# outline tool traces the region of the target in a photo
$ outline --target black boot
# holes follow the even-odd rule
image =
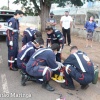
[[[54,91],[55,89],[49,85],[49,82],[44,82],[42,85],[43,88],[49,91]]]
[[[86,89],[90,86],[88,84],[86,85],[81,85],[81,89]]]
[[[28,75],[29,79],[27,80],[30,81],[36,82],[37,80],[35,77],[31,76]]]
[[[13,71],[18,71],[18,69],[14,67],[9,69]]]
[[[63,84],[62,82],[61,87],[65,89],[75,90],[75,87],[71,85],[66,85],[64,82]]]
[[[26,82],[30,79],[29,78],[27,74],[22,74],[21,83],[22,86],[26,86]]]

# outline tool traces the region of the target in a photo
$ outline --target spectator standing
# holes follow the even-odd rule
[[[69,12],[67,11],[65,11],[65,15],[61,17],[60,24],[62,29],[63,35],[65,39],[65,46],[66,44],[66,34],[67,36],[68,46],[71,46],[71,40],[70,33],[70,29],[72,26],[72,24],[73,20],[71,16],[69,16]]]
[[[47,24],[46,22],[47,26],[51,26],[54,30],[57,23],[56,22],[56,18],[55,20],[54,15],[52,11],[50,14],[50,16],[47,20],[47,22],[46,20]]]
[[[87,36],[86,47],[90,46],[91,47],[92,47],[93,35],[93,31],[94,33],[95,28],[97,28],[96,22],[94,22],[94,19],[92,15],[89,19],[90,20],[86,22],[84,27],[85,27],[87,32]]]

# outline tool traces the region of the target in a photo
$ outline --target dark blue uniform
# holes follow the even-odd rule
[[[92,82],[92,81],[94,77],[94,69],[93,64],[89,58],[84,52],[79,51],[75,53],[70,55],[64,62],[65,67],[66,66],[65,70],[65,74],[66,84],[68,84],[74,86],[72,79],[73,78],[74,79],[82,85],[86,85],[91,82]],[[67,69],[66,71],[68,65],[70,66],[69,69],[70,69],[67,73]]]
[[[19,29],[19,24],[18,20],[13,17],[8,21],[7,37],[6,40],[8,48],[8,64],[11,69],[14,67],[17,67],[17,62],[16,64],[17,59],[18,49],[18,43]],[[8,44],[12,41],[13,45]]]
[[[58,66],[56,63],[55,58],[56,60],[55,55],[51,49],[46,49],[42,48],[38,50],[31,56],[31,57],[29,61],[26,66],[26,70],[28,74],[37,78],[43,78],[44,81],[49,81],[51,77],[52,73],[52,71],[54,71],[58,70],[59,67]]]
[[[32,42],[29,42],[21,48],[21,52],[20,50],[17,57],[17,63],[18,67],[24,71],[25,73],[26,71],[26,66],[25,66],[29,60],[31,56],[32,56],[35,51],[35,47],[33,46]]]
[[[50,42],[51,46],[52,44],[57,43],[60,45],[62,45],[61,49],[62,47],[63,49],[64,39],[64,38],[61,32],[57,30],[53,30],[53,33],[49,34],[47,34],[47,47]],[[57,61],[61,62],[61,53],[59,53],[61,52],[57,53],[56,58]]]
[[[24,31],[23,35],[22,44],[22,46],[31,41],[35,40],[35,36],[36,30],[35,30],[28,28]]]

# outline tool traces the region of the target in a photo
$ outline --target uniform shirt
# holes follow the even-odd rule
[[[89,58],[84,52],[80,51],[79,51],[75,53],[70,55],[64,62],[63,64],[66,66],[68,64],[69,64],[76,68],[78,71],[82,72],[86,73],[84,72],[90,73],[94,73],[93,63],[92,62]]]
[[[48,17],[47,22],[56,23],[56,19],[54,18],[49,18]],[[51,25],[54,30],[55,28],[56,27]]]
[[[48,43],[55,44],[53,43],[63,44],[64,42],[64,38],[61,32],[57,30],[53,30],[53,33],[49,34],[47,34],[47,45]]]
[[[17,59],[17,63],[21,63],[22,62],[27,63],[28,62],[30,58],[33,54],[35,52],[35,48],[32,43],[33,42],[28,42],[27,44],[22,47],[18,54]]]
[[[29,42],[35,40],[35,34],[36,30],[33,30],[29,28],[28,28],[24,31],[23,36],[22,42],[23,44],[24,45]]]
[[[98,27],[97,26],[95,22],[89,23],[91,22],[87,21],[84,27],[86,28],[87,32],[94,32],[94,29]]]
[[[62,22],[62,27],[65,29],[69,29],[70,27],[70,23],[73,21],[71,16],[62,16],[60,21]]]
[[[42,49],[37,50],[31,57],[29,61],[26,66],[26,70],[28,73],[30,69],[35,66],[40,66],[38,65],[43,66],[48,66],[49,67],[54,71],[58,70],[58,65],[56,63],[56,57],[53,51],[50,49],[40,48]],[[34,58],[34,55],[38,55],[36,56]],[[41,53],[40,54],[40,52],[41,52]]]
[[[7,35],[7,37],[9,41],[16,39],[18,39],[19,25],[19,24],[18,20],[13,17],[8,21]]]

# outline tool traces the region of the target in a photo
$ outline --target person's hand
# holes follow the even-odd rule
[[[58,65],[59,69],[61,69],[64,65],[60,62],[56,61],[56,62]]]
[[[62,51],[62,48],[60,48],[58,52],[59,53],[63,52]]]
[[[9,45],[12,46],[13,46],[13,41],[9,41]]]
[[[50,42],[49,44],[48,42],[48,48],[52,47],[51,46]]]

